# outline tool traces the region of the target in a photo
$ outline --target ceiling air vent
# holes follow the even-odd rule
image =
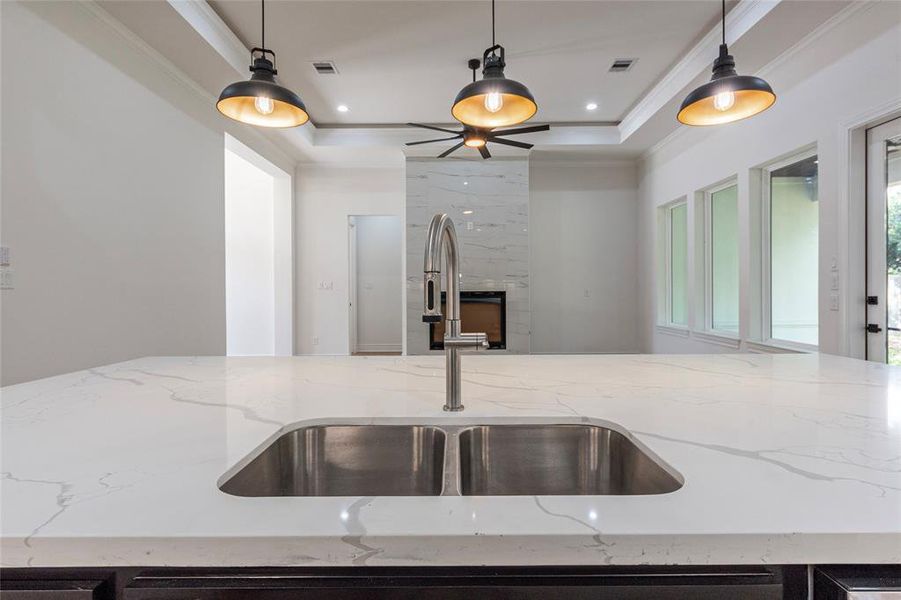
[[[625,72],[630,70],[636,61],[638,59],[616,59],[612,64],[608,71],[613,72]]]
[[[312,63],[314,68],[318,74],[325,75],[336,74],[338,73],[337,69],[335,65],[332,61],[317,61]]]

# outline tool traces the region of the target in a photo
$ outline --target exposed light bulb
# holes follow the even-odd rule
[[[715,109],[722,112],[727,111],[733,107],[735,103],[735,97],[734,93],[730,91],[722,92],[716,94],[713,101]]]
[[[501,93],[497,92],[491,92],[486,95],[484,103],[486,110],[492,113],[496,113],[503,108],[503,98]]]
[[[268,115],[273,113],[275,107],[274,105],[274,101],[270,98],[262,96],[257,96],[254,101],[254,106],[256,111],[263,115]]]

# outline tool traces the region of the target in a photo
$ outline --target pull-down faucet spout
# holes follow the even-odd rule
[[[465,333],[461,332],[459,274],[459,251],[457,238],[453,222],[447,214],[437,214],[432,218],[427,235],[424,262],[424,304],[423,321],[430,323],[440,322],[442,317],[441,306],[441,249],[445,250],[446,300],[446,310],[444,342],[446,357],[446,400],[444,411],[459,411],[464,409],[461,397],[461,352],[465,350],[485,350],[488,346],[486,333]]]

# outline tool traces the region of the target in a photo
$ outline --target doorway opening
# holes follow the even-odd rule
[[[891,121],[867,130],[866,148],[867,230],[867,296],[866,300],[867,318],[867,359],[901,366],[901,117]]]
[[[400,355],[402,350],[403,294],[404,281],[402,267],[402,230],[400,216],[355,215],[348,217],[349,294],[348,304],[349,326],[349,349],[351,355]]]
[[[291,197],[291,176],[234,138],[225,134],[225,175],[226,351],[228,356],[289,356],[293,354],[293,213]]]

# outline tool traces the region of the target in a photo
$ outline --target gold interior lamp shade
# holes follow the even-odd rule
[[[483,58],[483,79],[468,84],[460,91],[454,101],[451,112],[454,118],[465,125],[486,129],[515,125],[526,121],[536,114],[538,107],[533,95],[524,84],[504,77],[504,50],[502,46],[496,45],[485,51]]]
[[[770,85],[760,77],[736,74],[734,59],[729,55],[725,43],[720,48],[720,55],[714,64],[712,80],[692,91],[683,102],[677,116],[678,121],[684,124],[694,126],[707,126],[725,124],[741,120],[763,112],[775,103],[776,97]]]
[[[256,58],[251,69],[253,73],[250,80],[234,83],[226,87],[222,92],[217,103],[217,108],[223,115],[240,122],[258,126],[274,128],[287,128],[302,125],[310,119],[303,103],[299,96],[290,90],[279,85],[275,79],[276,72],[271,61],[265,58]]]

